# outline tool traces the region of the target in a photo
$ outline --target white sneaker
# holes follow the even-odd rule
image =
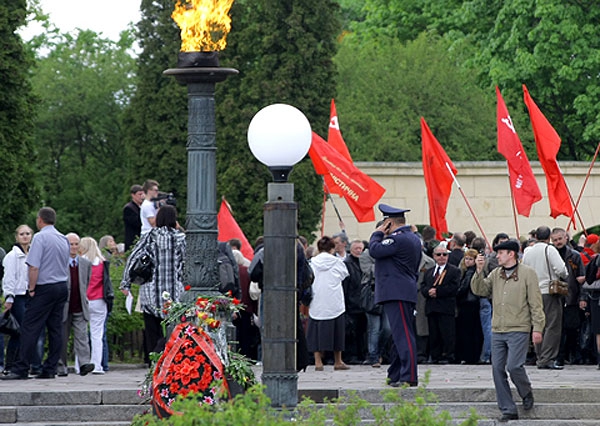
[[[91,373],[94,375],[103,375],[106,373],[102,370],[95,370]]]

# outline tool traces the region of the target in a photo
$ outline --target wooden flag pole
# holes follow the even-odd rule
[[[327,185],[323,178],[323,184],[325,189],[325,193],[327,197],[331,202],[334,208],[336,214],[340,223],[340,224],[344,222],[343,221],[340,214],[338,209],[332,197]]]
[[[578,213],[578,208],[584,191],[590,176],[596,160],[600,151],[600,142],[599,142],[596,149],[595,153],[591,162],[585,179],[582,185],[582,187],[578,196],[577,201],[574,205],[574,211]],[[572,217],[567,227],[567,233],[570,229],[570,227],[574,220]],[[587,237],[586,229],[580,218],[580,220],[583,230]]]
[[[327,195],[324,187],[323,199],[322,206],[322,212],[321,231],[321,239],[324,235],[325,215],[326,211],[326,207]]]
[[[510,170],[508,173],[508,177],[510,190],[511,198],[511,202],[513,214],[515,225],[516,233],[516,237],[519,241],[520,237],[520,233],[518,223],[518,218],[515,199],[514,197],[514,193],[510,179]]]
[[[486,235],[482,227],[471,206],[459,183],[450,166],[446,161],[446,166],[462,196],[465,202],[481,233],[488,247],[492,248]]]

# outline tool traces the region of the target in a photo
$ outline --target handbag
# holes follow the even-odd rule
[[[261,290],[257,282],[251,281],[249,287],[249,295],[250,299],[254,301],[258,301],[260,297],[261,293]]]
[[[569,292],[569,284],[559,279],[555,279],[550,281],[549,286],[549,294],[552,295],[563,296],[567,296]],[[546,250],[545,252],[547,266],[550,278],[552,275],[547,254],[548,246],[546,246]]]
[[[593,283],[589,284],[587,282],[582,285],[582,290],[592,291],[596,291],[600,290],[600,278],[599,280],[595,280]]]
[[[6,310],[0,319],[0,333],[8,335],[12,337],[16,337],[20,335],[20,326],[17,320],[12,314],[10,310]]]
[[[146,253],[139,257],[138,257],[130,269],[130,273],[129,274],[131,282],[137,284],[142,285],[151,280],[153,275],[154,267],[154,263],[151,257],[148,253]]]
[[[370,284],[366,284],[361,287],[360,294],[360,306],[362,310],[366,313],[376,315],[382,315],[382,306],[375,303],[374,292]]]
[[[553,295],[566,296],[568,295],[569,291],[569,287],[568,283],[560,280],[551,280],[549,286],[549,294]]]

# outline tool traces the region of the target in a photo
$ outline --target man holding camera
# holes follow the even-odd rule
[[[155,225],[155,220],[157,209],[153,199],[157,197],[159,193],[159,185],[157,181],[153,180],[146,180],[142,186],[145,196],[140,208],[140,217],[142,225],[141,230],[141,235],[143,235],[150,231]]]
[[[507,371],[523,401],[524,410],[533,409],[534,400],[531,383],[524,367],[531,334],[532,343],[539,345],[542,341],[542,333],[545,323],[541,293],[536,273],[531,267],[517,263],[520,246],[516,240],[509,240],[495,246],[499,267],[494,269],[486,278],[484,270],[486,260],[484,254],[479,254],[476,259],[476,271],[471,281],[471,288],[474,294],[492,299],[493,307],[492,330],[492,370],[498,405],[502,415],[498,420],[502,422],[518,419],[518,413],[507,378]]]

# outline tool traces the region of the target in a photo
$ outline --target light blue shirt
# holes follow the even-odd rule
[[[67,238],[62,234],[52,225],[47,225],[34,235],[26,260],[27,265],[40,269],[36,285],[54,284],[67,281],[69,273],[70,245]]]

